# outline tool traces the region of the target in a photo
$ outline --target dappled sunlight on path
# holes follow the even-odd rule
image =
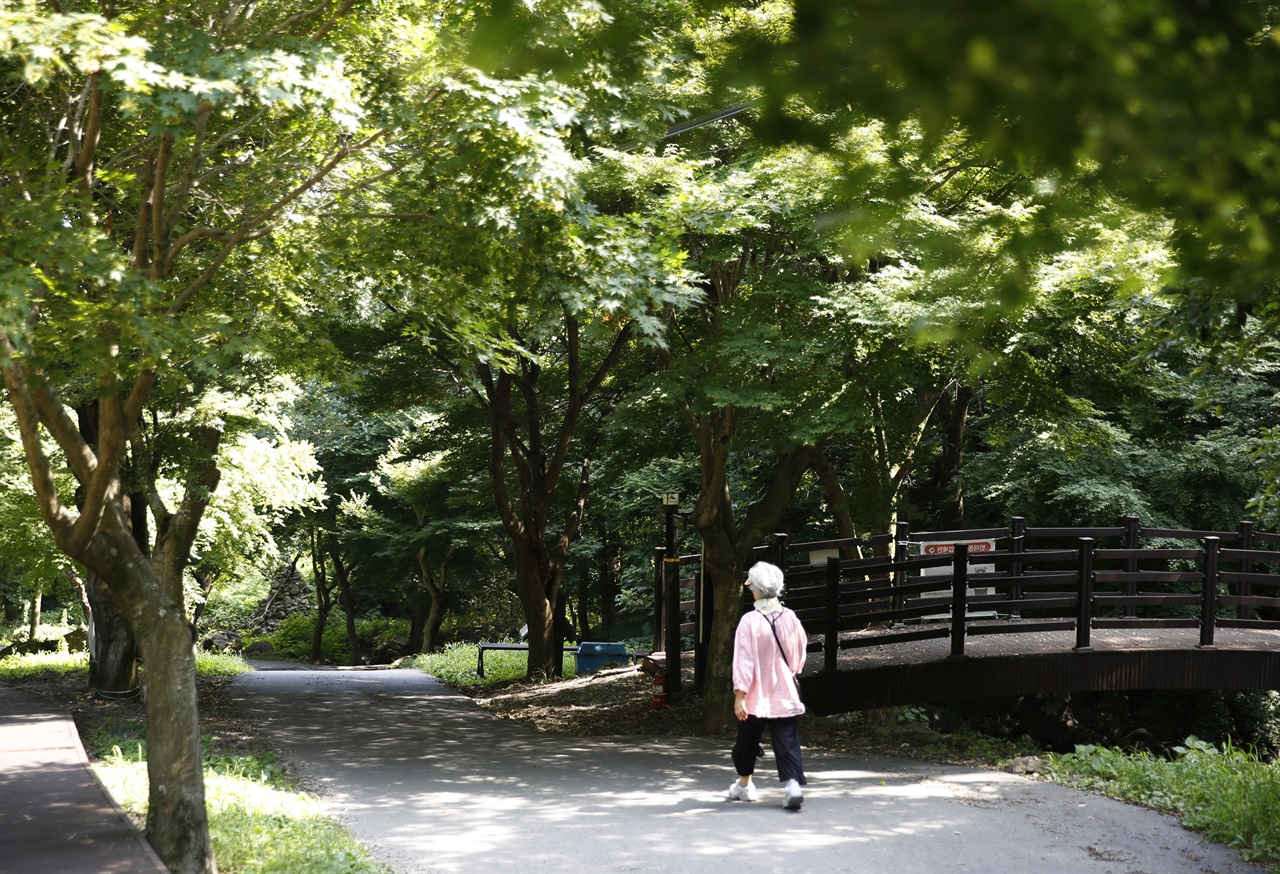
[[[1218,847],[1201,846],[1172,819],[1097,797],[1004,774],[907,761],[806,754],[810,783],[801,812],[784,811],[770,758],[756,774],[762,800],[753,804],[724,801],[732,775],[727,748],[696,738],[578,738],[539,733],[497,718],[418,671],[271,670],[237,677],[231,693],[264,725],[288,761],[376,857],[405,872],[542,871],[1063,871],[1116,873],[1115,861],[1124,859],[1130,871],[1263,873]]]

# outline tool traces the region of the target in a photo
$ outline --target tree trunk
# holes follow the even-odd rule
[[[439,597],[433,597],[426,618],[424,628],[424,639],[421,651],[426,652],[435,652],[439,647],[439,638],[440,630],[445,614],[445,601],[443,595]]]
[[[732,661],[734,632],[740,615],[737,605],[741,604],[745,566],[750,550],[772,532],[790,504],[802,475],[813,463],[813,447],[804,447],[782,454],[762,499],[748,507],[741,523],[737,522],[729,494],[728,459],[731,449],[735,414],[730,410],[722,410],[696,419],[694,431],[699,440],[702,487],[691,518],[703,538],[703,563],[712,580],[715,608],[708,647],[704,697],[704,728],[715,732],[730,726],[733,715]]]
[[[522,605],[528,628],[527,640],[529,647],[527,675],[529,679],[561,675],[562,655],[562,642],[558,643],[554,640],[557,631],[553,606],[556,586],[549,594],[543,576],[543,567],[532,550],[518,545],[516,552],[516,575],[517,593]]]
[[[414,606],[409,649],[411,653],[436,651],[439,645],[439,632],[446,610],[446,582],[449,560],[453,552],[453,547],[449,547],[441,564],[438,581],[427,562],[425,549],[419,549],[416,554],[419,572],[413,592]]]
[[[35,641],[41,621],[42,601],[43,595],[41,583],[37,582],[35,591],[31,600],[31,607],[28,638],[29,641]]]
[[[146,669],[147,760],[150,791],[146,824],[147,837],[169,870],[186,874],[212,874],[217,870],[208,833],[203,782],[202,757],[197,709],[193,634],[182,604],[170,596],[178,580],[160,578],[156,568],[138,549],[120,515],[108,514],[86,557],[101,578],[110,580],[112,599],[124,613],[129,626],[136,631]]]
[[[363,660],[355,622],[355,606],[347,570],[335,545],[331,544],[331,557],[336,581],[339,589],[342,607],[345,615],[345,623],[350,653],[350,664],[353,666],[362,664]]]
[[[324,630],[332,608],[332,590],[327,578],[325,559],[325,552],[321,544],[325,533],[312,527],[310,531],[310,538],[313,574],[317,604],[317,611],[313,634],[311,650],[311,661],[315,664],[321,663]]]
[[[88,570],[85,575],[85,588],[91,611],[92,632],[90,639],[89,684],[96,697],[111,699],[135,697],[139,691],[137,658],[138,650],[136,638],[127,615],[117,604],[108,586],[94,571]]]

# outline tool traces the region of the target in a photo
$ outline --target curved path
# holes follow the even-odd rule
[[[753,805],[722,800],[733,775],[726,749],[699,738],[573,738],[540,734],[491,715],[420,671],[308,669],[258,663],[259,671],[237,677],[231,692],[261,723],[296,770],[376,858],[402,872],[800,872],[1072,872],[1076,874],[1265,874],[1265,868],[1243,864],[1226,848],[1201,842],[1173,818],[1081,792],[998,772],[891,759],[806,753],[810,783],[801,812],[784,811],[769,757],[757,773],[762,799]]]

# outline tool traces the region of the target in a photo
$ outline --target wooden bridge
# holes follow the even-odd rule
[[[785,534],[755,551],[752,559],[777,562],[787,575],[786,601],[810,631],[809,657],[801,688],[810,712],[823,714],[894,705],[1054,692],[1142,689],[1280,689],[1280,535],[1256,531],[1249,521],[1233,532],[1143,528],[1135,516],[1111,528],[1033,528],[1016,516],[1007,528],[913,533],[905,522],[892,534],[866,539],[792,543]],[[694,637],[695,686],[705,671],[705,645],[710,628],[710,587],[701,573],[700,555],[679,556],[681,602],[658,598],[655,613],[655,650],[677,637],[672,630]],[[659,593],[674,589],[676,564],[659,552],[654,584]]]

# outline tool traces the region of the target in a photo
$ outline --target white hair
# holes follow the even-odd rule
[[[784,575],[782,570],[775,565],[765,562],[758,562],[748,571],[748,584],[753,591],[762,598],[776,598],[782,595],[784,587]]]

